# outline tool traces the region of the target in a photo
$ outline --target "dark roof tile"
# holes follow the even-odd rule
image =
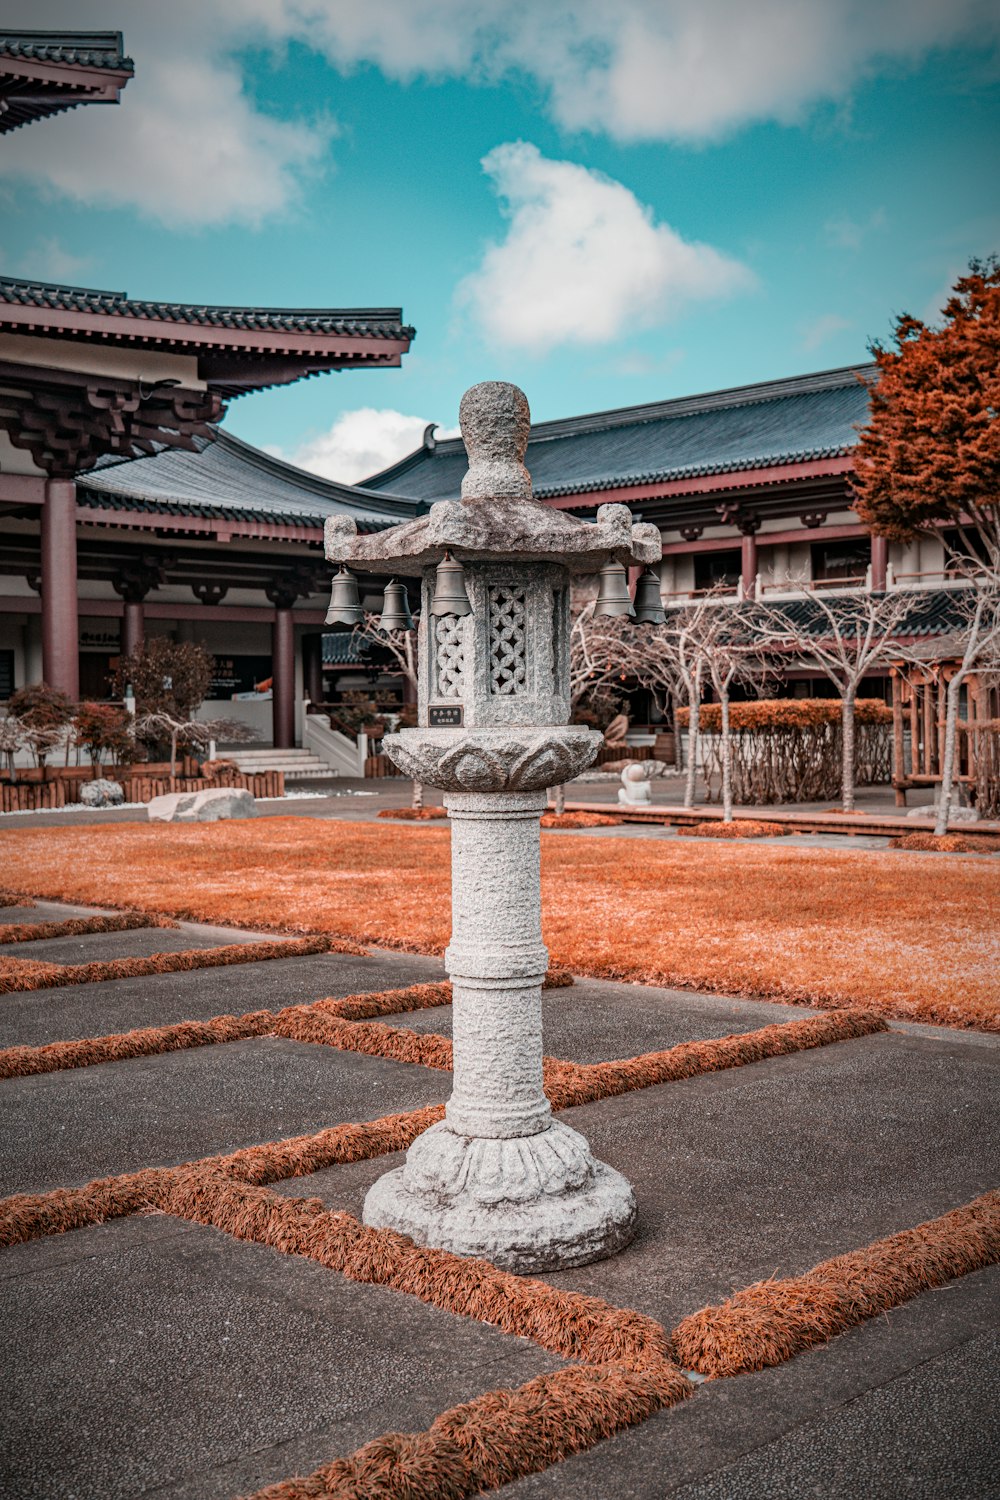
[[[134,72],[134,65],[131,59],[124,56],[122,33],[113,31],[89,32],[15,31],[5,29],[0,32],[0,56],[29,59],[46,62]]]
[[[353,515],[361,532],[379,530],[415,515],[414,503],[331,481],[284,463],[219,428],[214,441],[196,440],[196,451],[167,448],[152,456],[126,461],[106,460],[78,479],[80,503],[100,509],[250,519],[321,528],[328,515]]]
[[[908,609],[898,627],[898,637],[905,640],[931,639],[959,631],[962,624],[963,587],[911,591],[908,596]],[[785,618],[793,631],[818,637],[829,635],[830,628],[827,616],[814,599],[801,597],[786,601],[774,601],[771,608]],[[828,603],[834,606],[839,598],[847,609],[856,595],[828,596]]]
[[[857,440],[857,429],[868,417],[867,379],[871,379],[875,366],[859,366],[533,425],[526,460],[537,499],[580,493],[594,493],[624,485],[646,484],[831,458],[848,453]],[[429,436],[423,447],[390,468],[366,480],[365,487],[427,501],[458,496],[468,462],[461,439],[436,442]]]
[[[286,309],[216,306],[135,300],[122,293],[76,287],[0,275],[0,302],[57,310],[78,311],[188,325],[268,331],[413,339],[415,329],[403,324],[401,308],[361,309]]]

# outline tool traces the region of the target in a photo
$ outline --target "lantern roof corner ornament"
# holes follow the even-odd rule
[[[526,396],[516,385],[491,380],[471,387],[462,398],[459,421],[470,462],[459,501],[442,500],[432,505],[428,514],[372,535],[359,536],[353,517],[330,516],[325,527],[325,554],[330,561],[350,564],[373,574],[396,573],[415,576],[440,559],[443,549],[453,550],[464,561],[557,562],[577,573],[591,573],[612,562],[649,565],[661,560],[661,535],[654,525],[634,523],[626,505],[611,504],[598,507],[595,522],[581,520],[535,500],[524,461],[530,429],[530,413]]]

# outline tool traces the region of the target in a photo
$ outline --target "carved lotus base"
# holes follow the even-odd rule
[[[524,792],[541,790],[570,780],[593,763],[604,740],[600,734],[583,726],[555,726],[540,728],[407,729],[385,737],[382,746],[399,769],[409,777],[447,791]]]
[[[395,1229],[421,1244],[472,1257],[480,1257],[519,1275],[585,1264],[612,1255],[629,1243],[635,1233],[636,1203],[630,1184],[610,1167],[594,1160],[583,1136],[557,1120],[538,1134],[510,1139],[471,1138],[454,1135],[445,1121],[432,1127],[411,1146],[405,1166],[381,1177],[367,1193],[363,1222],[374,1227]]]

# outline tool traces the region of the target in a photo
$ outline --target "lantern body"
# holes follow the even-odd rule
[[[424,571],[420,644],[419,724],[430,727],[440,707],[460,708],[464,727],[566,725],[569,718],[569,577],[565,568],[555,564],[529,564],[518,567],[503,563],[470,563],[465,566],[465,581],[471,608],[467,616],[433,615],[428,605],[436,583],[434,570]]]
[[[405,774],[443,789],[452,824],[452,937],[444,959],[453,985],[453,1092],[444,1118],[412,1144],[403,1166],[382,1176],[367,1193],[364,1222],[398,1230],[420,1243],[487,1259],[523,1274],[585,1263],[620,1250],[634,1235],[637,1204],[623,1176],[594,1159],[583,1136],[552,1115],[542,1081],[541,989],[549,958],[540,933],[540,820],[549,787],[569,780],[594,762],[603,737],[569,721],[570,576],[660,558],[661,544],[655,527],[634,525],[625,506],[600,506],[594,525],[534,502],[524,459],[530,423],[526,399],[514,386],[489,381],[465,393],[459,414],[470,463],[460,502],[437,502],[425,517],[361,538],[349,517],[330,518],[326,534],[327,557],[384,573],[421,577],[418,726],[385,737],[382,746]],[[440,587],[445,552],[461,566],[463,591],[454,572],[444,591]],[[470,608],[463,615],[444,608],[465,598]]]

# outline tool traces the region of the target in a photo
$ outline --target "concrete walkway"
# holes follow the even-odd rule
[[[515,1386],[562,1363],[533,1344],[380,1287],[352,1283],[314,1263],[159,1214],[124,1219],[0,1251],[4,1409],[0,1422],[0,1494],[44,1500],[223,1500],[317,1466],[389,1430],[420,1431],[443,1409],[499,1386]],[[553,1284],[646,1312],[670,1328],[683,1316],[759,1278],[787,1275],[962,1204],[997,1183],[1000,1038],[913,1026],[634,1093],[567,1111],[565,1118],[635,1184],[642,1223],[635,1243],[615,1259],[548,1277]],[[693,1400],[560,1465],[505,1487],[517,1499],[749,1500],[985,1496],[996,1494],[1000,1273],[994,1268],[949,1284],[772,1371],[701,1385]],[[273,1037],[0,1082],[0,1167],[4,1193],[82,1184],[96,1175],[176,1162],[446,1099],[451,1078],[436,1070]],[[52,1041],[438,979],[437,960],[389,953],[359,958],[330,954],[2,996],[0,1045]],[[551,1054],[589,1063],[807,1016],[802,1008],[590,980],[545,993],[545,1049]],[[63,962],[180,946],[212,945],[233,935],[188,924],[180,932],[144,930],[30,944]],[[274,1191],[358,1213],[368,1185],[399,1158],[382,1156],[277,1184]],[[418,1031],[450,1034],[449,1006],[385,1019]],[[66,915],[48,902],[30,910],[0,909],[2,923]]]
[[[381,810],[410,807],[412,796],[412,783],[402,778],[360,779],[338,778],[302,784],[291,798],[258,801],[258,817],[297,817],[355,822],[377,821]],[[48,812],[0,814],[0,828],[79,826],[147,820],[144,808],[128,808],[104,810],[61,810]],[[885,848],[889,839],[876,835],[831,833],[784,836],[779,842],[807,847]],[[585,776],[567,787],[567,799],[606,806],[609,812],[617,810],[618,778],[593,779]],[[653,825],[647,827],[640,825],[620,825],[612,828],[581,830],[589,836],[676,838],[691,837],[686,830]],[[896,812],[891,793],[885,788],[862,788],[858,795],[858,811],[869,813]],[[666,807],[680,802],[684,791],[680,779],[667,776],[652,783],[653,805]],[[427,807],[441,807],[443,795],[432,787],[424,787],[424,802]],[[830,811],[831,803],[795,805],[805,811]],[[768,809],[752,809],[753,814],[767,818]],[[559,830],[569,836],[579,836],[580,830]]]

